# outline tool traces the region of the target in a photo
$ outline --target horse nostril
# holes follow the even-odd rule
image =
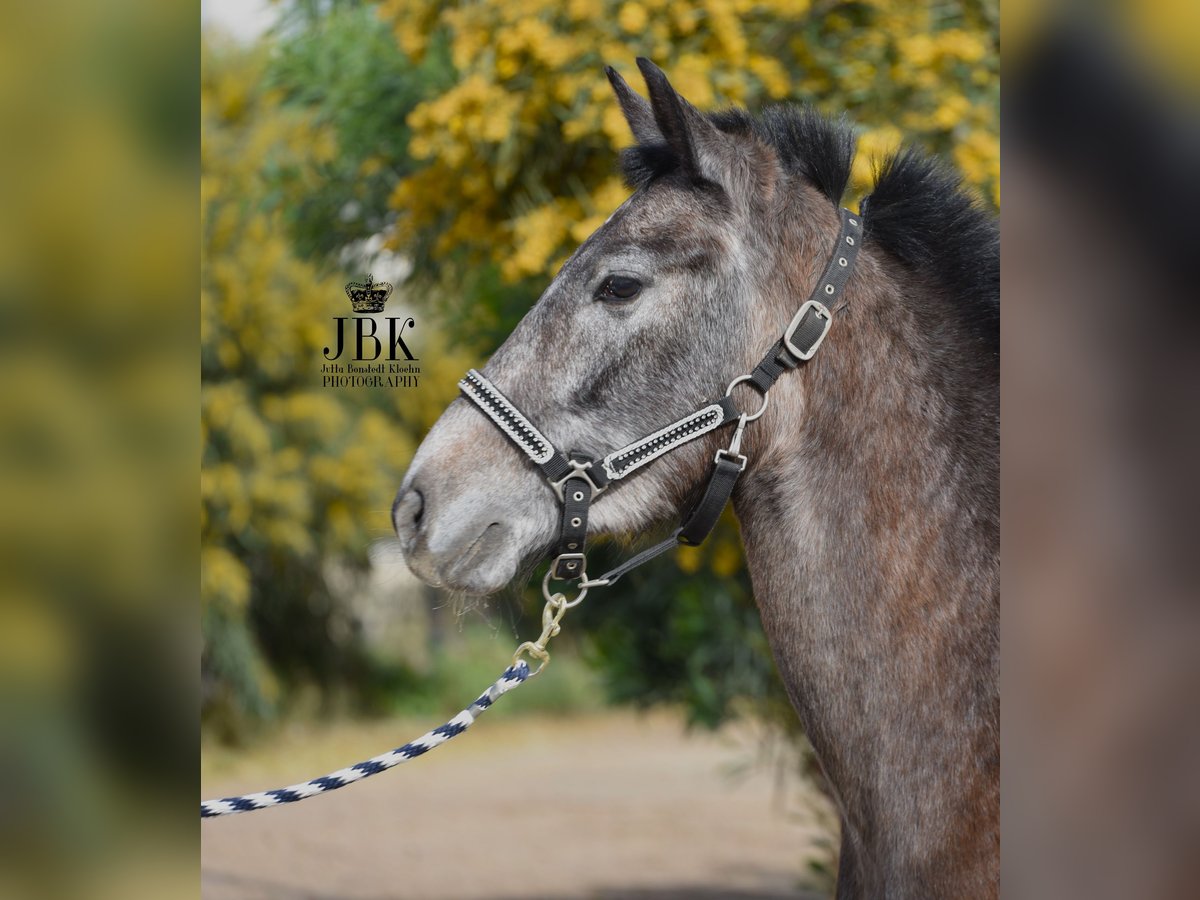
[[[406,533],[418,531],[422,522],[425,505],[423,494],[417,488],[413,487],[398,494],[393,504],[392,511],[393,524],[398,536],[404,537]]]

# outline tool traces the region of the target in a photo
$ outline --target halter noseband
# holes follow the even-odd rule
[[[550,579],[579,582],[580,593],[568,605],[579,603],[589,588],[610,585],[630,570],[680,544],[697,546],[710,534],[748,460],[739,450],[745,425],[761,416],[767,407],[769,390],[783,373],[812,358],[829,331],[832,320],[831,308],[850,278],[862,240],[862,216],[844,208],[840,210],[841,226],[835,248],[816,287],[801,305],[782,336],[750,374],[733,379],[721,399],[630,444],[612,452],[598,461],[574,450],[564,455],[488,379],[472,368],[458,384],[463,395],[477,405],[506,436],[540,468],[562,506],[561,523],[552,562],[543,581],[543,592],[551,602]],[[716,452],[713,470],[702,498],[671,536],[594,580],[587,579],[585,549],[588,510],[592,500],[620,480],[670,451],[736,420],[737,424],[729,447]],[[747,381],[762,395],[762,406],[752,414],[739,412],[731,397],[734,386]]]

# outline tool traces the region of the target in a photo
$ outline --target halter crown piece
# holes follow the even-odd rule
[[[631,569],[658,556],[678,544],[697,546],[711,533],[748,461],[739,449],[745,425],[761,416],[767,406],[769,390],[783,373],[812,358],[833,323],[831,310],[851,275],[862,241],[862,216],[844,208],[840,210],[841,226],[835,247],[818,282],[780,338],[750,374],[733,379],[722,398],[598,460],[575,450],[564,454],[487,378],[472,368],[458,384],[464,396],[479,407],[498,428],[542,471],[561,505],[559,536],[552,550],[553,559],[542,583],[547,603],[563,611],[581,601],[589,588],[611,585]],[[587,578],[585,550],[588,511],[592,501],[615,483],[681,446],[736,420],[736,427],[729,447],[715,453],[713,469],[703,496],[670,537],[640,553],[600,577]],[[753,413],[740,413],[731,397],[734,386],[747,381],[762,395],[761,407]],[[578,593],[570,602],[549,588],[551,579],[577,583]],[[541,647],[536,643],[521,646],[536,656]],[[557,623],[547,625],[546,634],[556,633]]]

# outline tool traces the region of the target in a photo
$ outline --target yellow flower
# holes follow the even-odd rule
[[[631,133],[627,122],[619,107],[614,100],[604,111],[602,115],[602,129],[613,147],[622,147],[631,144]]]
[[[870,185],[872,181],[874,167],[898,148],[902,141],[902,136],[895,126],[885,126],[880,128],[869,130],[859,138],[858,151],[853,164],[851,180],[854,186],[860,190]]]
[[[714,574],[723,578],[732,577],[742,566],[742,554],[739,546],[730,540],[722,540],[715,545],[712,554],[711,568]]]
[[[412,157],[416,159],[427,159],[433,156],[435,152],[434,146],[431,140],[426,136],[422,134],[417,134],[410,139],[409,146],[409,152]]]
[[[567,236],[571,224],[579,215],[578,204],[570,200],[557,200],[540,206],[517,218],[512,224],[515,252],[506,255],[501,261],[502,274],[510,281],[545,271],[548,262]]]
[[[699,571],[703,560],[702,554],[695,548],[681,547],[676,550],[674,555],[676,564],[680,570],[686,574],[694,574]]]
[[[625,32],[636,35],[641,33],[648,23],[648,15],[645,9],[641,4],[634,2],[626,2],[620,9],[618,15],[618,23]]]
[[[709,61],[702,55],[693,53],[681,56],[672,72],[672,83],[678,92],[696,106],[702,109],[710,108],[714,103],[715,97],[710,79],[712,67]]]
[[[515,55],[505,54],[500,56],[496,63],[496,67],[497,75],[504,79],[509,79],[516,75],[520,70],[520,63]]]
[[[682,95],[703,110],[730,103],[754,107],[791,96],[812,100],[830,113],[848,110],[865,132],[851,180],[855,191],[870,186],[872,161],[905,138],[962,158],[969,182],[987,191],[998,177],[998,159],[978,146],[955,150],[975,129],[997,134],[995,33],[967,14],[951,29],[928,5],[870,0],[852,15],[794,0],[543,0],[478,0],[449,8],[432,0],[384,0],[380,13],[396,28],[442,29],[449,41],[457,71],[456,83],[411,112],[411,158],[426,162],[425,170],[400,182],[389,201],[398,214],[392,241],[397,248],[418,237],[429,237],[435,256],[495,260],[506,280],[551,275],[562,255],[604,221],[598,186],[611,176],[612,151],[630,144],[630,132],[604,78],[597,77],[596,62],[619,65],[636,88],[640,81],[629,60],[638,53],[653,55]],[[813,42],[804,21],[817,16],[825,40]]]
[[[931,123],[935,128],[943,130],[952,130],[965,116],[969,111],[970,105],[966,98],[961,95],[953,95],[946,98],[931,117]]]
[[[942,54],[970,63],[978,63],[987,55],[987,47],[982,38],[978,35],[969,34],[961,29],[952,29],[940,33],[936,39],[937,46]]]
[[[688,2],[676,2],[669,7],[671,16],[676,32],[681,36],[690,36],[695,32],[702,17],[702,12],[692,7]]]
[[[748,61],[749,69],[760,79],[767,91],[768,95],[775,99],[781,99],[787,96],[791,90],[791,82],[786,70],[780,62],[774,58],[760,55],[752,55]]]
[[[603,0],[568,0],[567,7],[568,17],[575,22],[594,21],[605,14]]]
[[[903,67],[925,68],[933,63],[935,52],[935,46],[932,38],[927,34],[916,34],[900,39],[899,50],[904,62]]]
[[[201,548],[200,566],[201,578],[201,597],[205,603],[222,602],[234,607],[243,607],[249,599],[250,582],[248,570],[235,556],[223,547],[217,546],[206,546]]]

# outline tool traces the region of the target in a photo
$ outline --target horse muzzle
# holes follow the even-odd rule
[[[393,524],[407,564],[413,574],[430,585],[478,596],[499,592],[513,580],[527,555],[543,549],[553,529],[553,496],[476,413],[457,404],[448,409],[423,442],[391,507]]]
[[[401,489],[393,506],[393,521],[407,565],[416,576],[433,587],[441,587],[474,595],[491,594],[505,587],[516,574],[520,558],[514,546],[513,530],[506,522],[474,519],[458,522],[445,518],[439,519],[424,492],[415,486]]]

